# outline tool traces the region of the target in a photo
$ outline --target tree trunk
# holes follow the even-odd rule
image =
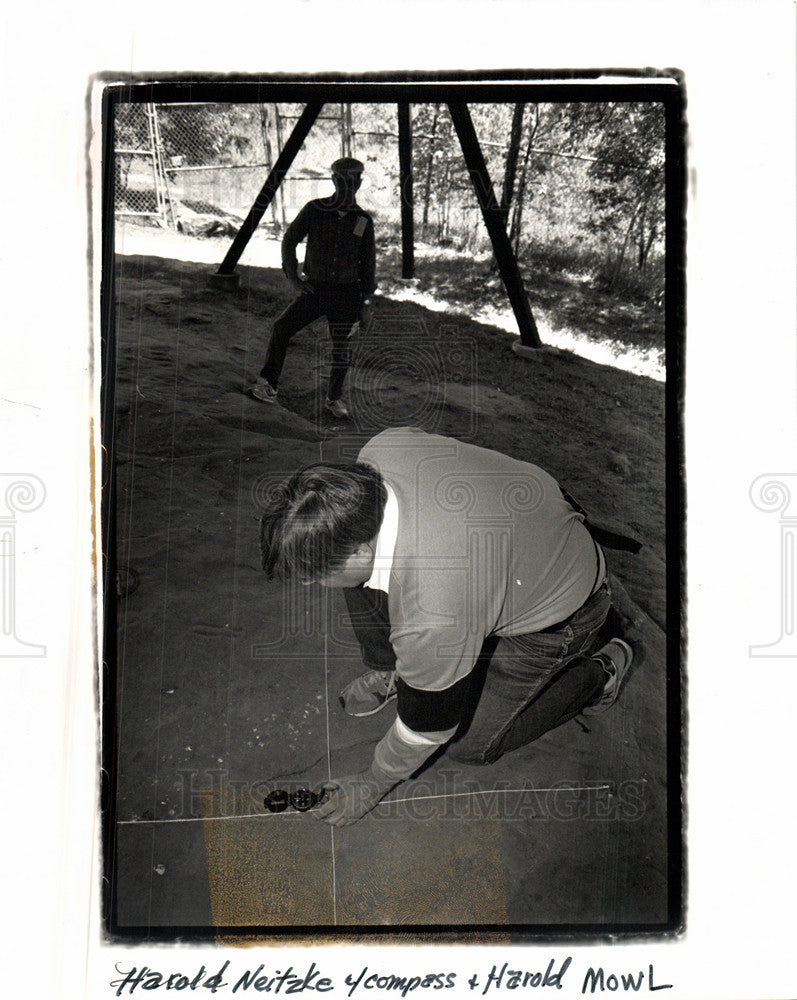
[[[267,169],[270,171],[273,165],[273,159],[268,108],[266,104],[260,104],[260,117],[264,147],[265,158]],[[276,231],[279,232],[280,228],[277,213],[277,197],[271,202],[272,221]]]
[[[451,181],[450,160],[446,157],[444,169],[442,200],[442,214],[438,228],[438,240],[449,239],[450,203]]]
[[[502,194],[500,206],[503,212],[508,215],[513,193],[518,159],[519,155],[525,105],[524,103],[515,103],[505,169]]]
[[[423,202],[422,221],[422,238],[426,241],[428,226],[429,208],[431,196],[431,185],[433,172],[434,152],[434,141],[436,134],[437,125],[439,113],[439,104],[435,104],[430,134],[428,138],[429,142],[425,176],[424,183]]]
[[[509,236],[516,256],[518,255],[522,228],[522,218],[528,174],[529,163],[533,144],[539,122],[539,108],[535,104],[535,120],[530,130],[519,177]]]
[[[619,276],[622,266],[627,248],[639,210],[642,204],[642,198],[637,203],[635,207],[625,234],[621,250],[609,283],[609,291],[613,290]]]
[[[279,105],[275,102],[274,109],[275,128],[277,143],[277,156],[281,155],[283,147],[282,131]],[[283,232],[287,227],[287,217],[284,193],[281,184],[276,194],[279,202],[281,229]]]
[[[652,246],[657,234],[657,227],[655,221],[651,226],[647,240],[644,247],[643,270],[646,269],[647,263]]]
[[[644,272],[645,262],[645,234],[648,202],[647,195],[643,195],[642,209],[638,220],[636,237],[637,259],[637,269]]]
[[[341,157],[352,157],[355,155],[354,150],[353,131],[351,108],[351,104],[341,103],[340,108],[341,148]]]

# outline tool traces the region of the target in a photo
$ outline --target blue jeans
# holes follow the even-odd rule
[[[582,709],[597,700],[606,682],[606,674],[600,662],[591,656],[602,643],[601,631],[611,606],[609,583],[605,581],[575,614],[555,630],[508,637],[493,637],[485,642],[479,663],[472,673],[467,713],[447,752],[450,758],[463,762],[483,764],[492,763],[504,754],[527,744],[579,714]],[[360,587],[344,589],[350,617],[366,666],[375,669],[395,668],[395,656],[390,644],[386,594]]]

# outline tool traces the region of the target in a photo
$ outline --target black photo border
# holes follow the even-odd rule
[[[598,941],[655,938],[683,934],[686,917],[685,799],[686,721],[685,717],[686,589],[684,437],[686,204],[687,170],[686,82],[677,69],[597,68],[534,71],[517,69],[470,72],[276,75],[186,74],[96,74],[90,89],[102,88],[100,353],[101,357],[100,415],[102,426],[102,606],[103,632],[98,705],[101,723],[102,921],[108,941],[212,942],[222,936],[227,940],[287,940],[453,943]],[[229,927],[120,927],[116,920],[115,846],[117,761],[116,582],[115,385],[116,340],[114,214],[114,110],[117,104],[191,102],[252,103],[270,101],[303,103],[311,99],[327,102],[416,103],[455,100],[473,103],[631,101],[663,103],[666,123],[666,234],[665,238],[666,378],[665,382],[667,671],[668,918],[660,924],[448,925],[361,926]]]

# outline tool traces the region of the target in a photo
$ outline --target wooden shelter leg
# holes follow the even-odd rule
[[[242,253],[273,198],[278,188],[321,110],[324,102],[315,101],[307,104],[292,131],[257,198],[236,236],[218,270],[218,275],[231,275]]]
[[[450,115],[458,136],[467,168],[470,175],[488,232],[503,281],[519,328],[521,344],[525,347],[538,348],[542,345],[515,256],[506,230],[505,217],[497,201],[467,105],[463,101],[448,104]]]
[[[402,277],[406,279],[413,278],[415,274],[414,261],[414,208],[412,158],[412,143],[410,119],[410,104],[406,102],[398,102],[398,111],[400,192],[402,239]]]

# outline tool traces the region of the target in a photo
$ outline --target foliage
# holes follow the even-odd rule
[[[570,271],[584,274],[605,289],[645,290],[653,300],[660,294],[664,230],[664,108],[660,103],[593,102],[530,104],[471,104],[469,108],[497,200],[506,215],[506,227],[519,258],[531,261],[547,251],[550,256],[568,256]],[[416,237],[423,242],[478,252],[490,249],[475,192],[445,103],[412,105],[412,147]],[[323,183],[330,161],[349,151],[366,162],[367,183],[362,190],[363,203],[375,216],[382,237],[399,230],[400,216],[397,119],[395,103],[351,105],[327,104],[292,166],[293,176],[304,182],[294,189],[298,199],[315,189],[313,177]],[[271,105],[178,105],[158,107],[162,152],[185,166],[273,164],[303,106]],[[121,105],[116,116],[117,147],[146,148],[150,143],[143,105]],[[117,156],[117,182],[123,187],[129,162]]]
[[[596,213],[588,224],[596,231],[624,231],[615,269],[619,273],[628,244],[633,243],[637,268],[644,273],[653,247],[662,236],[664,209],[665,166],[664,161],[664,110],[661,104],[630,103],[623,105],[610,105],[603,119],[596,148],[596,160],[590,167],[591,186],[590,192]]]

